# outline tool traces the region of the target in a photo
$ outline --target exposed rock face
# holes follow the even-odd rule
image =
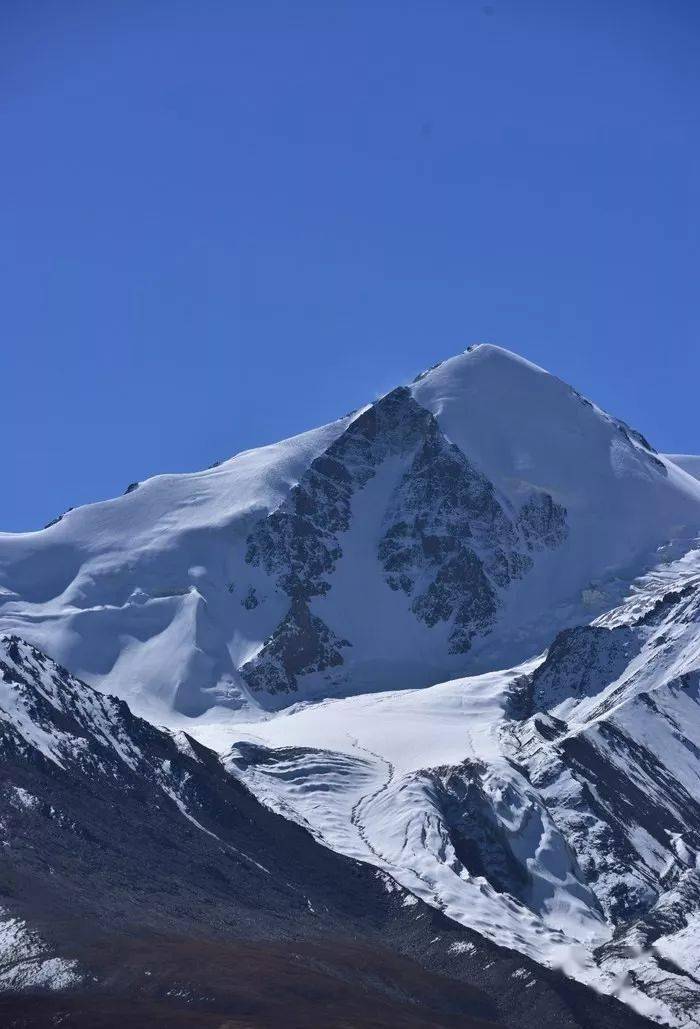
[[[473,466],[457,447],[448,442],[433,419],[413,460],[394,491],[386,515],[387,528],[379,544],[379,554],[389,585],[394,589],[400,589],[412,598],[411,607],[415,615],[431,627],[439,621],[453,621],[449,647],[453,653],[467,651],[474,634],[487,632],[492,626],[499,603],[497,592],[526,573],[533,561],[525,554],[516,528],[497,499],[493,485]]]
[[[697,931],[700,900],[700,804],[698,786],[700,674],[697,669],[697,628],[700,617],[696,553],[672,566],[663,565],[639,582],[622,605],[592,625],[559,633],[543,663],[529,679],[532,700],[539,711],[506,739],[518,742],[512,753],[576,855],[581,878],[592,888],[614,933],[596,952],[597,962],[636,983],[651,997],[667,1005],[671,1024],[699,1025],[700,997],[697,956]],[[545,712],[552,707],[560,718]]]
[[[677,589],[672,589],[664,593],[636,619],[634,624],[641,626],[656,626],[660,624],[672,614],[676,623],[685,624],[696,619],[698,588],[698,583],[688,583]]]
[[[347,640],[338,639],[320,618],[312,615],[306,602],[295,598],[289,611],[272,636],[267,640],[259,653],[242,667],[241,673],[250,687],[256,691],[265,690],[271,692],[293,692],[296,687],[296,678],[298,674],[324,670],[342,664],[340,649],[350,645]]]
[[[567,535],[566,511],[563,507],[555,502],[549,494],[543,493],[536,493],[525,502],[518,516],[517,524],[530,550],[540,550],[548,547],[553,549],[563,543]]]
[[[399,463],[387,500],[376,552],[388,586],[407,595],[414,616],[431,628],[439,622],[450,623],[449,652],[466,653],[475,635],[491,631],[500,603],[499,593],[525,574],[532,565],[531,551],[557,546],[566,538],[566,511],[547,494],[538,492],[526,501],[517,517],[510,516],[492,484],[440,430],[436,418],[414,400],[408,388],[401,386],[360,414],[325,452],[315,460],[282,504],[256,527],[247,540],[246,561],[275,577],[278,587],[291,598],[292,607],[282,623],[241,671],[249,685],[272,692],[295,690],[297,676],[343,663],[340,649],[353,641],[337,640],[326,625],[302,606],[330,591],[334,568],[343,554],[343,534],[351,528],[353,498],[375,476],[380,466],[391,457]]]
[[[19,714],[17,720],[4,719],[0,709],[0,759],[5,760],[22,755],[32,746],[60,766],[64,766],[67,761],[76,762],[84,772],[93,772],[113,760],[115,752],[127,763],[135,761],[129,730],[133,719],[128,707],[123,701],[90,690],[40,651],[14,636],[0,638],[0,686],[5,704]],[[85,744],[88,734],[88,725],[93,738],[90,749]],[[18,732],[18,726],[27,728],[29,734]]]
[[[675,716],[675,707],[691,710],[697,699],[697,673],[664,687],[655,698],[644,692],[621,709],[621,714],[592,724],[582,732],[551,737],[536,715],[517,757],[576,854],[583,878],[594,890],[607,918],[621,930],[619,935],[600,955],[605,960],[625,951],[621,933],[633,932],[643,950],[657,937],[683,927],[687,913],[696,910],[700,896],[700,876],[696,867],[696,855],[700,850],[700,802],[668,767],[666,754],[656,755],[648,741],[655,730],[660,740],[670,732],[677,745],[691,753],[698,749],[693,741],[694,725],[685,733]]]
[[[339,536],[350,528],[352,498],[375,474],[377,468],[389,454],[405,454],[411,452],[434,419],[413,400],[408,389],[403,387],[393,391],[356,418],[326,452],[316,459],[280,507],[261,523],[249,538],[246,559],[251,564],[260,565],[270,574],[275,575],[281,588],[293,598],[308,598],[325,594],[330,588],[328,578],[342,554]]]
[[[555,706],[565,699],[596,695],[620,676],[639,649],[640,644],[631,628],[624,626],[613,629],[592,625],[563,630],[559,633],[549,649],[546,660],[537,668],[532,677],[532,701],[536,709],[545,710]]]
[[[247,562],[262,567],[277,580],[278,585],[291,599],[291,607],[284,620],[253,659],[241,669],[241,674],[254,689],[264,689],[272,693],[296,690],[296,676],[342,664],[339,648],[350,645],[346,640],[337,640],[321,619],[310,614],[307,604],[312,597],[325,595],[331,587],[329,578],[342,554],[339,536],[350,528],[352,496],[374,476],[376,469],[387,456],[415,446],[433,417],[413,401],[408,390],[402,387],[389,394],[354,420],[343,434],[316,460],[278,509],[260,523],[248,539]]]
[[[471,876],[482,877],[495,889],[521,899],[525,896],[530,884],[530,877],[514,854],[503,826],[494,812],[492,802],[482,786],[488,770],[479,763],[465,761],[461,766],[436,769],[429,773],[432,780],[432,791],[436,807],[446,828],[458,859]]]

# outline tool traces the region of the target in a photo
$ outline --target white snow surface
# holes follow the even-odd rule
[[[245,777],[259,795],[274,806],[310,826],[327,845],[356,858],[377,864],[417,895],[441,907],[451,917],[511,947],[541,959],[543,948],[563,964],[571,958],[571,941],[604,940],[609,934],[601,919],[580,902],[579,889],[562,866],[562,842],[525,778],[512,770],[499,738],[508,681],[530,668],[525,666],[508,673],[494,673],[467,680],[456,680],[419,691],[404,691],[325,702],[263,722],[238,727],[238,737],[282,750],[275,764],[261,766]],[[433,769],[438,777],[467,762],[489,766],[488,787],[504,829],[528,850],[530,873],[539,883],[540,919],[514,901],[503,902],[485,880],[473,880],[459,865],[431,798]],[[203,725],[196,730],[200,741],[224,748],[231,733]],[[535,950],[528,936],[542,936]]]
[[[422,375],[410,388],[417,402],[435,414],[441,429],[493,483],[504,507],[515,512],[531,492],[544,490],[566,508],[570,534],[561,547],[537,555],[535,567],[507,591],[496,630],[475,642],[469,655],[447,653],[445,622],[430,628],[412,614],[407,596],[387,586],[376,554],[383,510],[398,472],[389,459],[353,501],[352,525],[341,539],[343,554],[330,578],[330,591],[314,600],[313,609],[337,635],[350,641],[342,667],[302,678],[296,695],[251,694],[238,671],[277,627],[289,608],[289,599],[263,569],[246,563],[246,540],[255,523],[277,508],[313,461],[345,430],[353,416],[274,445],[237,455],[215,468],[193,474],[156,476],[121,498],[72,510],[45,531],[0,535],[0,631],[19,633],[90,684],[127,700],[136,712],[164,724],[177,725],[183,715],[272,707],[303,700],[405,686],[424,686],[458,676],[515,664],[547,645],[560,626],[584,622],[618,602],[631,578],[652,565],[657,548],[672,539],[681,550],[700,525],[700,484],[677,465],[648,451],[643,441],[552,375],[498,347],[482,344]],[[242,602],[251,587],[261,602],[250,609]]]
[[[591,891],[576,877],[568,843],[538,794],[510,762],[508,747],[503,743],[504,699],[512,680],[534,668],[536,660],[512,670],[439,684],[429,688],[327,701],[234,728],[201,722],[193,732],[201,742],[224,751],[224,762],[269,807],[307,827],[324,846],[377,866],[414,895],[443,911],[447,916],[507,948],[514,949],[606,993],[617,993],[640,1012],[655,1018],[672,1018],[668,1005],[621,982],[618,969],[597,966],[591,951],[611,938],[611,932]],[[483,769],[483,785],[499,826],[531,877],[532,887],[528,904],[494,888],[483,876],[469,874],[456,852],[434,789],[466,766]],[[272,748],[258,763],[247,765],[249,743]]]
[[[228,588],[242,573],[245,538],[258,517],[277,506],[310,463],[345,428],[348,418],[275,445],[242,453],[216,467],[199,473],[155,476],[120,498],[75,509],[44,531],[20,534],[0,534],[0,631],[17,633],[91,684],[126,699],[137,713],[167,721],[167,714],[208,689],[218,699],[235,705],[245,688],[236,677],[232,660],[244,659],[259,646],[267,628],[253,612],[246,612]],[[271,599],[279,618],[284,612],[284,603]]]
[[[700,479],[700,455],[680,454],[666,454],[664,457],[682,469],[688,474],[696,479]]]
[[[0,992],[36,989],[62,990],[78,984],[82,978],[77,962],[71,959],[66,959],[53,955],[45,941],[22,920],[12,916],[0,907]]]

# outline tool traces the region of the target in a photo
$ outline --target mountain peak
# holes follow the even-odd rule
[[[76,510],[44,533],[0,537],[0,630],[17,631],[92,685],[116,693],[149,718],[196,717],[213,707],[281,707],[298,700],[343,695],[395,685],[423,686],[458,675],[516,663],[548,643],[554,632],[590,618],[618,601],[618,573],[641,572],[669,537],[692,536],[700,519],[700,484],[651,451],[643,437],[596,407],[566,383],[506,349],[484,342],[444,362],[353,415],[281,443],[237,455],[218,467],[194,474],[157,476],[122,498]]]
[[[549,372],[515,352],[495,344],[485,342],[472,344],[463,351],[438,363],[419,377],[423,379],[439,368],[452,375],[480,369],[488,365],[502,374],[509,374],[509,368],[514,375],[518,369],[522,373],[528,370],[535,373],[554,377]]]

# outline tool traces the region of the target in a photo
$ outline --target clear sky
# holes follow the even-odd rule
[[[497,342],[550,369],[641,430],[662,450],[700,452],[699,386],[700,5],[694,0],[451,0],[295,3],[290,0],[4,0],[0,12],[0,289],[3,474],[0,529],[35,529],[65,508],[121,493],[130,481],[163,471],[189,470],[332,419],[475,341]]]

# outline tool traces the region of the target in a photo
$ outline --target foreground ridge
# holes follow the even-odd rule
[[[124,702],[98,694],[17,636],[0,638],[1,881],[0,907],[0,1021],[38,1027],[61,1019],[78,1026],[152,1025],[155,1018],[169,1025],[220,1025],[223,1018],[258,1024],[453,1026],[590,1025],[631,1027],[645,1024],[620,1006],[483,940],[431,909],[388,877],[319,846],[305,830],[262,807],[238,778],[226,771],[216,754],[185,734],[165,732],[134,716]]]

